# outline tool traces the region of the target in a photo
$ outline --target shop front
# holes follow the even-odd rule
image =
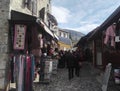
[[[44,54],[49,55],[49,54],[51,47],[51,43],[48,43],[53,39],[52,32],[51,32],[48,30],[49,28],[41,23],[36,22],[37,18],[33,16],[27,15],[19,12],[13,11],[11,11],[11,20],[9,20],[9,61],[10,66],[9,77],[10,77],[9,81],[10,85],[13,85],[13,86],[16,90],[23,91],[33,91],[33,82],[35,78],[35,73],[37,72],[41,72],[38,70],[42,67],[41,64],[41,56]],[[11,86],[10,87],[9,89],[11,89]]]

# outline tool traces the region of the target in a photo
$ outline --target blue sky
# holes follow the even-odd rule
[[[103,23],[115,10],[120,4],[120,0],[51,0],[52,6],[52,13],[56,18],[58,22],[58,27],[65,29],[70,29],[82,32],[82,33],[86,34],[95,28]]]

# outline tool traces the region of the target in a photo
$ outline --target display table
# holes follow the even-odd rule
[[[43,57],[41,60],[40,64],[40,68],[39,81],[41,83],[49,83],[51,79],[52,69],[52,63],[53,63],[51,58],[49,57]]]

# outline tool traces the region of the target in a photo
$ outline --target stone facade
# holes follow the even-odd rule
[[[10,4],[9,0],[0,0],[0,15],[1,13],[0,18],[0,89],[4,89],[6,86],[7,80],[7,76],[6,72],[7,74],[6,68],[7,68],[9,67],[5,65],[8,63],[8,32],[9,28],[7,27],[9,27],[8,23],[9,9],[9,2]]]
[[[26,7],[25,2],[24,2],[25,0],[11,0],[11,2],[10,2],[10,12],[12,10],[18,11],[33,16],[39,17],[39,11],[44,7],[45,8],[45,15],[44,16],[45,16],[45,18],[44,21],[46,24],[48,24],[47,14],[48,12],[51,13],[51,3],[50,3],[51,0],[36,0],[37,1],[37,13],[36,14],[32,13],[32,10],[30,10]],[[27,1],[27,0],[26,1]]]
[[[10,5],[10,11],[13,10],[23,13],[27,14],[32,15],[32,11],[29,10],[26,6],[24,2],[23,1],[25,0],[11,0]]]
[[[37,13],[38,18],[39,16],[39,10],[41,10],[44,6],[45,8],[45,17],[44,21],[48,26],[48,22],[47,13],[51,13],[51,5],[50,1],[52,0],[38,0],[37,7],[38,5],[37,10],[38,8]]]
[[[8,69],[9,65],[8,67],[9,59],[8,55],[9,53],[9,47],[8,49],[9,44],[8,43],[9,25],[8,19],[10,19],[11,14],[11,10],[14,10],[20,12],[38,17],[39,15],[39,11],[42,7],[46,7],[49,6],[49,0],[36,0],[38,1],[37,4],[38,8],[37,6],[37,11],[36,15],[31,12],[33,11],[31,11],[27,8],[25,6],[23,1],[26,1],[24,0],[0,0],[0,90],[3,89],[5,89],[7,85],[8,81],[7,82],[8,78],[8,73],[9,73],[7,69]],[[44,20],[47,21],[47,19]]]
[[[23,13],[27,14],[32,16],[39,17],[39,10],[44,7],[49,10],[50,8],[50,0],[35,0],[37,1],[36,5],[37,4],[36,10],[37,8],[37,12],[36,14],[32,14],[34,13],[26,7],[24,2],[28,0],[0,0],[0,91],[5,91],[2,89],[6,89],[6,88],[8,84],[9,72],[8,73],[9,69],[8,71],[9,67],[9,40],[8,42],[9,38],[9,21],[7,21],[11,19],[11,10],[17,11]],[[47,13],[45,13],[45,17],[46,17],[44,21],[47,25]]]

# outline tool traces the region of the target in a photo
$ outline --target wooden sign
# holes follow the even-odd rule
[[[15,27],[14,42],[14,49],[23,50],[24,49],[25,41],[25,37],[26,29],[26,25],[22,25],[16,24]]]
[[[102,86],[102,91],[107,91],[108,83],[111,71],[112,67],[111,63],[108,63],[108,65],[106,67],[103,79]]]

